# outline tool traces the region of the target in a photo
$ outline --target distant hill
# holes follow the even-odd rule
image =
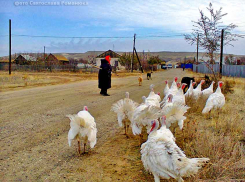
[[[153,56],[160,56],[158,57],[162,60],[168,61],[175,62],[183,61],[185,58],[190,59],[194,59],[195,56],[196,58],[196,52],[172,52],[162,51],[160,52],[145,52],[144,55]],[[80,58],[88,60],[93,57],[95,57],[101,54],[106,51],[87,51],[89,52],[81,53],[59,53],[68,58],[80,59]],[[199,55],[199,59],[201,59],[203,57],[207,56],[207,54],[202,52],[200,52]],[[130,54],[133,52],[128,52],[114,51],[117,53],[121,55],[125,53]],[[240,57],[245,56],[245,55],[233,55],[236,57]],[[143,52],[138,52],[138,55],[141,56],[143,55]],[[224,54],[224,57],[228,55],[230,54]],[[217,54],[215,55],[219,57],[219,54]]]
[[[194,59],[195,56],[196,58],[196,52],[175,52],[162,51],[158,52],[145,52],[144,55],[149,57],[150,56],[160,56],[158,57],[162,60],[173,62],[179,62],[184,60],[185,58],[190,59]],[[69,58],[78,59],[78,60],[81,59],[90,60],[101,54],[106,51],[88,51],[84,53],[52,53],[55,54],[59,54],[64,56],[69,59]],[[206,53],[200,52],[199,55],[199,59],[206,56]],[[128,52],[114,51],[121,55],[125,53],[130,54],[133,52]],[[244,57],[245,55],[233,55],[236,57]],[[4,56],[6,57],[1,57],[0,59],[8,59],[8,56]],[[143,52],[138,52],[138,55],[141,56],[143,55]],[[224,57],[228,55],[229,54],[224,54]],[[219,57],[219,54],[216,55]],[[14,54],[13,57],[15,56]],[[27,54],[26,52],[25,54]]]

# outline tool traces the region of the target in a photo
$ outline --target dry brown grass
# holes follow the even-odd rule
[[[0,87],[1,91],[15,90],[29,87],[33,87],[51,85],[61,84],[85,80],[91,80],[96,79],[98,78],[97,73],[89,73],[75,72],[77,73],[71,72],[14,72],[10,75],[5,71],[1,71],[0,74]]]
[[[223,93],[225,91],[226,103],[221,112],[218,115],[218,111],[211,111],[211,118],[207,115],[202,115],[201,112],[205,105],[206,100],[202,99],[198,100],[198,102],[191,100],[187,100],[187,104],[191,107],[186,115],[187,119],[185,120],[184,133],[178,132],[176,136],[177,143],[189,157],[206,157],[210,158],[210,163],[200,171],[200,173],[194,177],[185,179],[188,181],[198,181],[202,180],[209,181],[245,181],[245,118],[244,101],[245,79],[241,78],[233,78],[223,77],[224,84]]]

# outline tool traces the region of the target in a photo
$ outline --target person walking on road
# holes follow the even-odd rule
[[[106,56],[104,60],[103,58],[101,61],[101,64],[98,76],[98,86],[101,90],[100,94],[104,96],[111,96],[107,93],[107,89],[111,88],[111,76],[112,68],[110,64],[111,58],[110,56]]]

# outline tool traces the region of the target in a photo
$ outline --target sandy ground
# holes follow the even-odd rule
[[[131,131],[128,140],[124,134],[124,129],[119,127],[117,122],[116,115],[110,111],[111,105],[120,99],[124,98],[126,90],[130,93],[130,98],[141,103],[141,97],[149,94],[149,84],[155,83],[155,92],[160,92],[163,97],[164,80],[168,80],[172,81],[174,76],[182,77],[186,73],[179,69],[174,69],[162,72],[153,73],[153,80],[146,80],[146,75],[144,75],[143,86],[138,86],[137,77],[115,78],[112,81],[112,87],[109,91],[110,97],[101,96],[97,87],[97,80],[86,81],[66,84],[24,89],[15,91],[9,91],[0,93],[0,106],[1,117],[0,122],[1,134],[0,149],[1,147],[0,164],[0,181],[94,181],[153,181],[153,176],[145,171],[140,158],[140,150],[138,137],[133,135]],[[69,119],[64,116],[68,114],[75,114],[82,109],[84,105],[87,105],[91,114],[95,117],[98,131],[97,136],[97,143],[95,148],[91,149],[81,156],[77,155],[77,144],[74,140],[71,147],[68,146],[67,135],[69,128]]]

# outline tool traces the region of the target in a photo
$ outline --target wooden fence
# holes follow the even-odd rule
[[[245,78],[245,65],[223,65],[222,68],[222,75],[224,76],[237,77],[241,77]],[[211,74],[213,72],[204,64],[200,64],[198,65],[193,65],[193,71],[196,72],[196,68],[199,73]],[[220,66],[219,65],[219,64],[215,64],[215,65],[210,65],[211,68],[213,66],[213,69],[215,73],[219,73]]]

